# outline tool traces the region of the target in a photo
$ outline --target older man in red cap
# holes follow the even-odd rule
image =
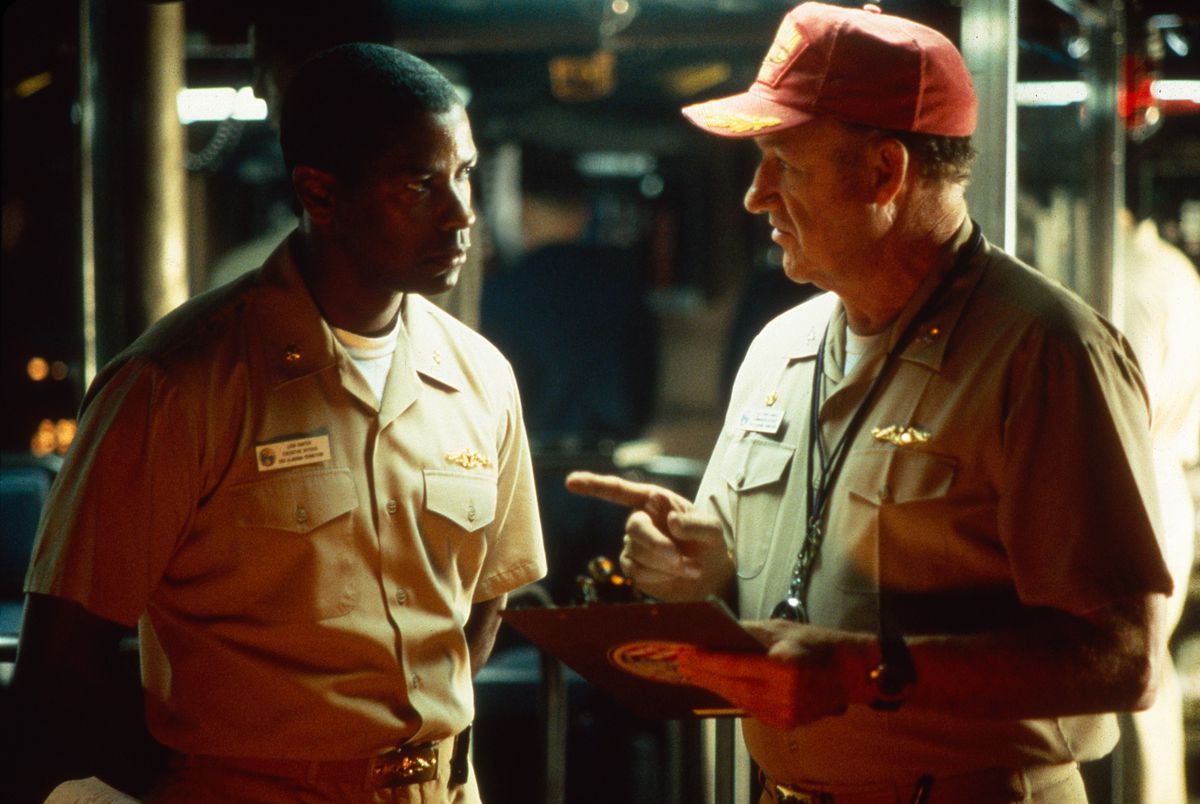
[[[761,655],[688,652],[679,661],[683,674],[745,709],[744,737],[763,774],[764,802],[1086,802],[1077,763],[1105,755],[1117,739],[1114,711],[1142,709],[1152,700],[1163,649],[1161,607],[1172,586],[1158,542],[1145,389],[1129,344],[1111,325],[1074,295],[988,243],[969,217],[963,193],[971,165],[977,103],[962,56],[944,36],[924,26],[879,12],[805,3],[786,15],[752,88],[742,94],[687,107],[687,119],[713,135],[754,139],[762,158],[744,203],[749,212],[768,215],[789,278],[829,291],[776,318],[754,341],[739,373],[725,423],[694,504],[657,487],[578,472],[567,481],[572,488],[637,508],[628,521],[621,565],[644,592],[669,601],[728,594],[768,651]]]

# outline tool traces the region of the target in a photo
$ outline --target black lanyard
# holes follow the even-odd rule
[[[810,404],[806,488],[807,518],[805,536],[795,562],[786,598],[773,609],[772,617],[805,623],[810,621],[806,601],[808,582],[823,539],[823,521],[826,507],[849,445],[860,427],[891,366],[910,340],[926,311],[930,309],[947,283],[981,248],[983,239],[980,227],[972,220],[972,231],[968,241],[957,255],[954,264],[943,279],[939,287],[922,306],[907,325],[893,347],[886,355],[883,363],[838,441],[827,454],[821,436],[819,417],[826,345],[829,328],[827,323],[815,361]],[[814,484],[815,452],[820,454],[820,473]]]

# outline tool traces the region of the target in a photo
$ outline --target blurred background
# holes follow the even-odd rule
[[[471,265],[458,289],[439,302],[493,340],[511,358],[520,383],[535,457],[552,573],[543,590],[557,604],[569,603],[590,557],[618,553],[624,512],[563,494],[561,479],[570,468],[617,470],[692,491],[717,433],[734,371],[752,336],[768,320],[813,292],[784,278],[765,223],[740,208],[756,159],[754,146],[708,138],[684,123],[679,106],[746,88],[791,0],[432,0],[254,1],[18,0],[4,7],[0,453],[4,469],[0,628],[10,655],[20,615],[20,582],[42,496],[73,435],[76,409],[93,374],[153,320],[188,297],[256,268],[296,222],[270,114],[301,61],[338,41],[366,40],[393,43],[430,60],[460,87],[481,153]],[[964,52],[980,95],[979,162],[969,193],[972,212],[991,239],[1074,289],[1124,328],[1138,326],[1137,272],[1148,248],[1194,270],[1200,255],[1200,6],[1193,0],[884,0],[884,10],[920,20],[946,33]],[[565,801],[744,800],[751,783],[744,766],[716,771],[689,760],[707,739],[733,753],[728,735],[703,735],[694,725],[643,723],[567,675]],[[517,755],[504,752],[505,736],[521,730],[540,740],[538,665],[508,633],[481,689],[477,763],[490,800],[535,801],[546,747]],[[1200,802],[1200,608],[1187,607],[1174,639],[1188,715],[1188,770]],[[1091,772],[1096,800],[1122,801],[1123,757]],[[1196,538],[1193,515],[1184,560],[1186,578]]]

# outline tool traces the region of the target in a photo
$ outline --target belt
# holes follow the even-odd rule
[[[439,752],[446,748],[443,740],[415,744],[406,744],[369,758],[319,761],[285,759],[191,755],[183,757],[184,764],[198,768],[230,769],[315,783],[340,784],[362,784],[374,788],[391,788],[433,781],[439,777]],[[450,786],[456,786],[466,782],[469,728],[455,738],[450,761]]]
[[[779,783],[760,771],[760,780],[764,790],[776,804],[919,804],[926,801],[1020,802],[1028,792],[1043,789],[1079,771],[1076,762],[1031,766],[1019,769],[995,768],[945,776],[923,776],[912,783],[869,787],[841,792],[826,791],[805,786]]]

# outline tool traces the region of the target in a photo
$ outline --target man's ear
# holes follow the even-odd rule
[[[891,203],[904,185],[911,165],[906,147],[898,140],[892,137],[883,137],[874,143],[871,152],[870,174],[875,203],[880,206],[885,206]]]
[[[327,224],[332,218],[334,175],[320,169],[305,165],[297,165],[292,172],[292,183],[296,196],[311,220],[317,224]]]

